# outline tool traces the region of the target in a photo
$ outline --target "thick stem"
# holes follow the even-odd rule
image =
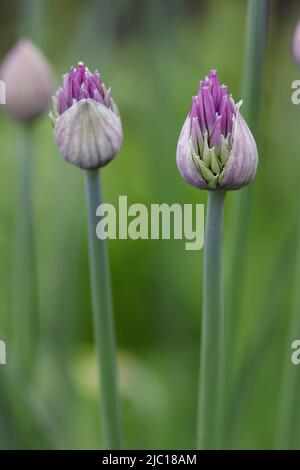
[[[242,297],[245,268],[245,263],[249,237],[253,186],[245,188],[237,194],[233,202],[230,225],[232,235],[229,239],[230,265],[230,270],[227,276],[229,280],[226,290],[228,295],[227,300],[225,331],[226,392],[226,400],[229,404],[232,389],[235,379],[236,365],[235,356],[239,318]],[[243,89],[242,95],[243,99],[242,113],[256,138],[259,121],[261,89],[262,89],[263,68],[265,60],[269,4],[269,0],[248,0],[247,24]],[[226,423],[230,422],[230,418],[227,413]],[[230,434],[226,432],[227,442]]]
[[[213,191],[208,193],[208,205],[206,221],[204,256],[203,302],[201,337],[200,374],[199,391],[197,448],[202,449],[214,449],[220,447],[221,399],[223,380],[223,365],[224,321],[223,308],[221,256],[222,248],[222,234],[225,191]]]
[[[13,337],[15,360],[15,364],[28,372],[32,367],[36,358],[38,331],[37,289],[34,234],[32,200],[32,180],[33,158],[32,131],[30,127],[21,124],[20,145],[20,149],[17,162],[17,188],[15,214],[15,231],[14,236],[12,302]]]
[[[120,415],[120,408],[118,392],[116,348],[113,315],[112,300],[107,245],[105,240],[98,239],[96,235],[96,225],[97,223],[96,212],[97,207],[101,204],[101,196],[99,182],[99,175],[97,170],[85,171],[86,197],[88,212],[88,223],[89,257],[92,302],[94,333],[99,370],[100,392],[100,397],[102,408],[101,412],[103,427],[105,448],[110,449],[122,449]]]

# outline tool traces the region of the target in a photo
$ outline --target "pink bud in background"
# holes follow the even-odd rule
[[[22,39],[8,52],[0,68],[0,78],[5,83],[6,89],[6,109],[12,117],[20,121],[28,122],[33,120],[46,111],[50,101],[54,86],[54,80],[50,64],[39,48],[30,41],[26,39]]]
[[[293,36],[292,39],[292,45],[291,50],[292,48],[292,54],[295,62],[299,67],[300,65],[300,21],[298,21],[294,30]]]

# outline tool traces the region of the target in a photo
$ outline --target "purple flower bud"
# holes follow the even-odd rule
[[[50,66],[47,60],[41,51],[29,40],[23,39],[18,42],[9,52],[2,63],[0,73],[0,77],[4,82],[6,86],[6,108],[12,117],[21,121],[31,121],[36,118],[47,109],[53,92],[54,82],[52,71]]]
[[[245,121],[239,111],[241,103],[236,104],[224,85],[220,86],[216,71],[212,70],[209,75],[204,81],[200,81],[198,95],[192,98],[191,109],[183,126],[179,139],[177,150],[177,165],[181,175],[187,182],[196,187],[204,189],[224,189],[229,190],[238,189],[248,184],[255,177],[258,160],[258,155],[255,141]]]
[[[62,85],[53,97],[53,112],[49,113],[54,126],[54,134],[57,145],[64,159],[83,169],[95,169],[105,165],[119,152],[123,138],[121,121],[118,110],[112,98],[110,89],[107,90],[98,72],[91,73],[83,63],[79,62],[77,68],[71,67],[69,73],[63,76]]]
[[[300,21],[298,21],[294,30],[294,31],[292,39],[292,44],[291,48],[292,50],[292,54],[295,62],[299,67],[300,65]]]

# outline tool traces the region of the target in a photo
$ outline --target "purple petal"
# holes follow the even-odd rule
[[[233,117],[232,108],[230,101],[231,100],[227,100],[226,107],[226,136],[230,133],[232,132],[232,121]]]
[[[203,86],[202,90],[203,96],[203,100],[204,114],[206,126],[207,129],[210,136],[215,125],[216,119],[216,112],[212,96],[210,90],[211,89],[207,86]]]
[[[200,92],[202,89],[204,85],[204,81],[202,80],[200,80],[199,83],[198,92],[198,96],[200,96]]]
[[[77,79],[80,84],[83,82],[84,82],[86,74],[86,69],[83,63],[81,62],[79,62],[76,71],[76,77]]]
[[[198,112],[197,99],[198,98],[194,97],[192,99],[192,104],[190,112],[190,118],[192,122],[193,118],[198,117]]]
[[[71,106],[73,103],[73,97],[74,99],[73,90],[73,82],[75,73],[75,69],[72,67],[69,73],[68,84],[68,95],[67,102],[68,106]]]
[[[94,93],[93,98],[96,101],[100,103],[104,104],[104,102],[103,98],[98,91],[97,89]]]
[[[228,90],[226,86],[224,85],[223,84],[220,88],[220,96],[219,107],[217,111],[221,116],[223,110],[224,113],[223,105],[224,107],[224,99],[222,98],[226,97],[227,99],[228,95]]]
[[[256,173],[258,161],[258,154],[256,144],[253,136],[244,119],[237,109],[235,125],[234,127],[233,146],[229,158],[226,165],[223,179],[220,185],[220,189],[238,189],[248,184],[254,177]]]
[[[198,97],[197,101],[198,109],[198,117],[200,128],[203,134],[207,131],[205,118],[204,114],[203,99],[203,92],[202,88],[200,88]]]
[[[62,91],[64,95],[67,102],[69,101],[69,96],[70,92],[69,87],[69,74],[65,74],[64,76],[63,74],[62,85]]]
[[[194,149],[198,156],[202,153],[203,149],[203,144],[204,144],[202,135],[197,117],[194,117],[191,122],[191,137]]]
[[[85,68],[83,64],[79,63],[76,69],[74,69],[73,82],[73,98],[76,100],[80,100],[81,92],[81,85],[84,81],[85,77]]]
[[[218,110],[220,100],[221,96],[220,84],[219,83],[218,77],[215,70],[211,70],[210,75],[209,73],[210,85],[211,93],[213,98],[215,109]]]
[[[73,99],[78,100],[80,99],[80,91],[81,83],[78,79],[76,73],[75,73],[72,81],[73,87]]]
[[[199,188],[208,189],[208,186],[206,182],[202,177],[196,167],[194,163],[192,158],[192,154],[189,141],[190,131],[190,119],[188,115],[181,131],[177,148],[177,152],[176,159],[178,168],[181,175],[188,183],[194,186]]]
[[[224,136],[225,138],[227,134],[227,115],[226,111],[227,103],[227,97],[223,95],[222,99],[219,112],[221,116],[221,131]]]
[[[61,90],[59,94],[58,103],[58,110],[59,114],[61,114],[66,111],[68,107],[67,104],[63,90]]]
[[[218,116],[216,123],[212,132],[212,134],[210,140],[210,146],[211,148],[215,147],[217,151],[218,150],[219,150],[221,146],[221,142],[222,128],[221,126],[222,120],[221,116]]]

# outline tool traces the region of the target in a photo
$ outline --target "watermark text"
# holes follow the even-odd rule
[[[199,250],[203,248],[204,242],[204,204],[185,204],[173,203],[171,206],[165,203],[157,204],[151,204],[149,208],[145,205],[140,203],[136,203],[128,206],[127,196],[119,196],[119,201],[118,212],[113,204],[104,203],[98,206],[96,214],[100,219],[96,227],[96,234],[99,239],[125,239],[129,238],[133,240],[143,239],[144,240],[149,239],[156,240],[161,239],[166,240],[173,239],[180,240],[185,239],[185,250]]]
[[[5,365],[6,363],[6,345],[4,341],[2,340],[0,340],[0,365]]]
[[[1,80],[0,81],[0,104],[5,105],[6,103],[6,89],[5,82]]]

